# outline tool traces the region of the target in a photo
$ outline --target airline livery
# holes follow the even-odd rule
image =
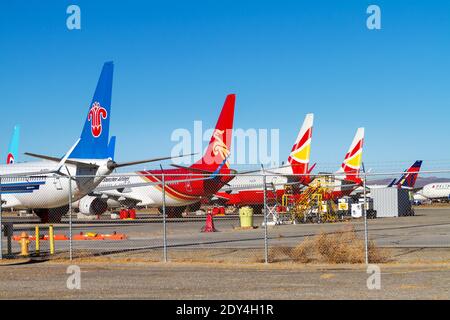
[[[218,198],[220,202],[230,205],[242,206],[247,205],[254,206],[254,210],[261,210],[264,200],[264,183],[262,174],[266,174],[266,184],[273,186],[273,189],[267,191],[267,196],[271,199],[284,192],[284,185],[288,183],[299,185],[304,185],[310,182],[310,173],[314,167],[309,168],[310,155],[314,115],[311,113],[306,116],[287,160],[288,165],[250,173],[240,175],[234,179],[215,194],[215,198]]]
[[[211,196],[232,179],[234,172],[229,167],[228,159],[231,145],[235,103],[235,94],[229,94],[226,99],[218,119],[216,126],[204,155],[201,159],[189,167],[174,165],[174,169],[149,170],[130,173],[116,174],[109,176],[95,189],[93,193],[83,198],[75,204],[82,214],[89,215],[98,215],[104,213],[108,208],[145,206],[161,208],[164,200],[166,205],[166,212],[172,215],[180,215],[189,205],[191,210],[197,210],[200,206],[202,200]],[[163,191],[162,184],[163,176],[165,181],[165,199],[163,199]]]
[[[12,155],[8,157],[8,164],[0,166],[0,177],[1,181],[0,190],[2,194],[2,207],[23,210],[31,210],[40,217],[43,222],[51,221],[55,222],[60,221],[62,216],[67,213],[70,192],[74,201],[80,199],[95,189],[106,176],[113,172],[115,168],[142,163],[170,159],[171,157],[138,161],[126,163],[117,163],[111,159],[115,143],[114,137],[109,142],[109,136],[113,66],[113,62],[106,62],[103,67],[92,101],[89,106],[84,126],[80,137],[63,158],[53,157],[31,153],[26,153],[27,155],[46,160],[41,162],[14,163],[14,154],[17,141],[13,139]]]

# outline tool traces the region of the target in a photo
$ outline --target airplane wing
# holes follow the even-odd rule
[[[116,193],[112,191],[103,191],[101,192],[93,192],[92,195],[97,196],[103,199],[111,199],[120,203],[123,204],[138,206],[139,204],[142,200],[138,198],[134,197],[131,196],[126,193],[120,192],[122,191],[116,191],[119,193]]]
[[[157,181],[159,182],[150,182],[134,183],[118,185],[104,186],[99,186],[93,191],[98,192],[100,192],[112,190],[116,190],[124,188],[128,188],[141,187],[156,185],[162,185],[162,181]],[[187,182],[206,180],[213,179],[216,177],[210,176],[212,177],[198,178],[187,179],[171,180],[165,181],[165,185]]]
[[[237,186],[236,187],[230,186],[225,186],[220,189],[220,192],[228,192],[244,190],[250,189],[262,189],[264,188],[264,184],[260,183],[262,184],[254,183],[256,184],[252,184]],[[302,188],[306,187],[304,184],[303,186],[301,182],[288,182],[286,183],[271,183],[271,185],[276,186],[296,185],[301,185]]]

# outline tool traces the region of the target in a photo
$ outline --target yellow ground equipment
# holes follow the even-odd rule
[[[337,221],[336,206],[332,200],[331,200],[329,195],[331,191],[328,187],[323,187],[319,181],[308,186],[304,191],[299,194],[295,194],[287,192],[283,195],[282,202],[282,206],[286,208],[286,212],[289,212],[293,222],[314,222],[316,223],[331,222]]]

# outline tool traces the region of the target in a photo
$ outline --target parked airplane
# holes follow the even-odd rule
[[[20,126],[16,125],[14,128],[12,137],[9,146],[6,160],[6,164],[12,164],[16,162],[18,158],[18,151],[20,135]]]
[[[310,183],[309,174],[315,165],[309,168],[310,154],[314,115],[311,113],[306,115],[303,123],[287,160],[288,165],[270,169],[246,173],[238,176],[216,193],[214,198],[227,205],[243,206],[247,205],[252,206],[255,210],[260,211],[264,202],[264,187],[263,174],[266,173],[266,184],[272,187],[268,190],[267,194],[269,198],[275,197],[277,193],[282,192],[285,184],[290,183],[300,185]]]
[[[371,189],[377,189],[393,187],[396,188],[408,189],[410,190],[414,189],[415,184],[420,171],[421,166],[422,164],[422,160],[417,160],[402,174],[398,180],[394,179],[387,185],[381,185],[375,184],[371,185],[366,183],[366,188],[370,190]],[[363,192],[363,186],[357,188],[354,192],[359,193]]]
[[[84,215],[100,215],[110,208],[126,207],[130,208],[143,206],[161,208],[165,200],[167,213],[173,215],[181,215],[188,205],[192,210],[199,210],[202,199],[208,198],[216,192],[233,178],[233,172],[229,167],[228,160],[231,144],[235,102],[235,94],[229,94],[226,99],[204,156],[198,161],[189,167],[174,165],[175,169],[148,170],[130,173],[116,174],[111,175],[102,181],[98,187],[90,194],[73,205]],[[162,180],[164,175],[165,184],[165,199],[163,199]]]
[[[122,163],[118,163],[112,160],[111,153],[114,148],[114,137],[108,145],[109,134],[111,98],[113,71],[113,62],[106,62],[103,67],[84,125],[81,136],[65,155],[62,159],[33,153],[25,153],[28,155],[46,160],[41,162],[15,163],[0,166],[0,180],[1,204],[3,208],[14,208],[20,210],[33,210],[40,218],[43,223],[50,220],[57,222],[67,212],[70,192],[74,200],[78,200],[90,192],[108,175],[116,168],[148,162],[170,159],[169,157]]]
[[[268,187],[265,199],[271,201],[276,200],[280,203],[282,197],[285,192],[285,185],[292,186],[292,199],[294,200],[302,196],[301,190],[306,185],[310,184],[312,181],[319,182],[323,185],[328,187],[330,191],[324,198],[325,200],[331,198],[334,200],[343,196],[348,195],[356,188],[360,185],[361,181],[359,177],[359,172],[361,167],[364,135],[364,128],[358,128],[349,150],[346,155],[340,169],[335,174],[334,180],[329,178],[329,174],[324,176],[320,175],[315,176],[310,174],[315,165],[310,168],[308,168],[313,119],[310,113],[306,118],[288,160],[290,164],[290,171],[285,169],[285,167],[281,170],[265,170]],[[262,171],[260,177],[253,175],[250,182],[240,184],[238,179],[233,180],[230,186],[226,186],[215,196],[227,205],[242,206],[250,206],[259,213],[262,210],[264,201],[264,189],[262,181]],[[300,159],[300,155],[304,156]]]
[[[364,136],[364,128],[358,128],[348,151],[338,171],[333,174],[327,173],[319,173],[314,177],[311,176],[312,181],[310,184],[319,184],[327,190],[323,195],[323,200],[336,200],[341,197],[350,195],[355,189],[361,185],[362,181],[360,177],[360,172],[362,163],[362,159]],[[303,196],[302,193],[295,192],[291,199],[297,199]]]
[[[419,202],[428,201],[450,201],[450,182],[442,182],[440,183],[433,183],[425,185],[422,189],[416,192],[413,197],[415,201]]]

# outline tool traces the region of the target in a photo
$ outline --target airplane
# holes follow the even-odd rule
[[[309,150],[302,162],[298,161],[290,164],[292,168],[293,173],[283,173],[287,176],[278,180],[269,182],[274,186],[274,190],[266,190],[266,201],[275,200],[281,203],[282,196],[286,193],[284,187],[287,185],[292,187],[292,194],[290,199],[294,201],[302,197],[302,189],[306,186],[312,183],[320,183],[331,190],[324,195],[324,200],[336,200],[341,197],[348,195],[362,182],[359,176],[362,160],[362,151],[364,136],[364,128],[358,128],[349,150],[346,154],[340,169],[334,174],[335,178],[330,180],[330,174],[319,175],[310,175],[314,165],[310,168],[300,166],[301,170],[296,169],[296,165],[302,163],[307,164],[309,161]],[[226,187],[222,190],[228,190],[232,193],[221,192],[218,196],[226,200],[225,205],[244,206],[251,206],[257,212],[262,212],[264,196],[263,184],[260,182],[260,189],[253,188],[253,192],[247,192],[244,199],[241,191],[234,192]],[[297,151],[303,148],[301,141],[305,141],[305,139],[297,140],[289,157],[293,159]],[[306,128],[312,128],[312,122],[305,120],[300,136],[309,129]],[[298,181],[292,180],[297,177]],[[269,174],[273,174],[271,169]],[[271,177],[268,174],[267,178]]]
[[[420,190],[416,192],[413,196],[414,201],[420,203],[426,201],[450,201],[450,182],[441,182],[439,183],[431,183],[426,185]]]
[[[293,146],[287,160],[288,165],[282,166],[275,168],[247,172],[236,177],[228,184],[222,188],[215,194],[213,199],[225,205],[243,206],[247,205],[252,206],[255,211],[261,212],[264,201],[264,187],[263,174],[266,174],[266,184],[274,187],[267,191],[268,198],[274,198],[278,194],[283,191],[284,186],[288,183],[303,185],[310,183],[309,173],[313,170],[315,164],[309,169],[309,165],[314,115],[310,113],[306,115],[300,130]]]
[[[199,209],[203,199],[208,198],[219,190],[224,185],[234,178],[235,171],[229,168],[228,160],[231,145],[235,103],[235,95],[231,94],[227,96],[208,146],[202,158],[191,166],[187,167],[173,164],[171,169],[147,170],[129,173],[112,174],[103,180],[93,192],[76,202],[73,206],[86,216],[101,215],[109,209],[124,207],[130,208],[141,207],[157,207],[161,213],[164,201],[166,206],[166,214],[173,216],[180,216],[189,205],[190,210],[195,211]],[[164,175],[165,185],[165,199],[163,199],[162,180]]]
[[[366,183],[366,188],[370,190],[371,189],[377,189],[394,187],[395,188],[413,190],[423,161],[421,160],[417,160],[402,174],[398,180],[394,179],[387,185],[380,185],[376,184],[372,185],[367,185]],[[359,193],[363,192],[363,187],[361,186],[354,191],[354,193]]]
[[[18,151],[20,135],[20,126],[16,125],[14,128],[12,137],[9,146],[6,160],[6,164],[12,164],[16,162],[18,158]]]
[[[114,149],[115,137],[108,144],[110,121],[112,84],[113,74],[113,62],[106,62],[103,66],[85,121],[81,136],[62,158],[30,153],[24,154],[45,160],[38,162],[14,163],[0,166],[0,191],[2,208],[13,208],[19,210],[31,210],[44,222],[59,222],[64,214],[68,212],[69,196],[71,194],[74,201],[83,197],[97,187],[103,179],[117,168],[143,163],[172,159],[174,157],[168,157],[120,163],[113,161],[110,153]]]
[[[323,186],[328,188],[331,190],[325,194],[323,198],[325,200],[332,200],[336,201],[338,199],[351,194],[355,189],[361,185],[363,181],[359,176],[362,164],[362,159],[365,129],[361,127],[357,129],[357,130],[353,140],[338,171],[332,176],[322,176],[317,179]]]

